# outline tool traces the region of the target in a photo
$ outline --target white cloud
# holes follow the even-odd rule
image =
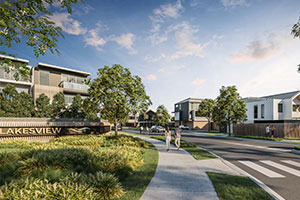
[[[86,45],[88,45],[93,46],[97,48],[97,50],[102,50],[101,47],[105,45],[107,41],[103,38],[99,36],[99,32],[100,30],[103,26],[99,23],[97,23],[96,26],[96,28],[89,30],[87,34],[84,37],[84,38]]]
[[[68,13],[54,13],[54,15],[50,17],[50,18],[55,24],[63,29],[63,31],[69,34],[78,35],[84,34],[88,31],[86,30],[88,29],[81,27],[81,23],[79,21],[72,19]]]
[[[160,7],[153,10],[153,14],[149,17],[152,22],[152,27],[150,31],[150,40],[151,40],[153,44],[159,44],[167,40],[168,38],[166,34],[167,33],[164,33],[160,34],[161,30],[161,24],[165,22],[166,19],[174,19],[179,17],[180,15],[180,13],[183,9],[181,2],[181,0],[177,0],[176,3],[172,4],[168,3],[170,4],[161,5]]]
[[[151,74],[147,76],[146,75],[146,79],[152,81],[156,80],[157,79],[156,75]]]
[[[228,7],[243,6],[247,5],[247,4],[246,0],[221,0],[221,4],[222,2],[223,6]]]
[[[136,36],[135,35],[131,33],[126,33],[128,34],[124,34],[118,37],[114,36],[111,36],[111,40],[114,41],[122,47],[128,49],[130,52],[130,54],[136,54],[137,52],[137,51],[133,49],[133,44],[135,40]]]
[[[197,79],[193,81],[192,84],[195,85],[200,85],[204,83],[206,81],[202,79]]]
[[[172,60],[187,56],[194,56],[202,58],[205,56],[203,51],[205,47],[209,44],[209,42],[202,44],[195,42],[194,41],[193,35],[199,31],[195,28],[190,26],[188,23],[184,22],[184,23],[178,25],[172,28],[176,30],[174,36],[175,36],[175,40],[177,44],[177,48],[180,49],[173,54],[168,58]]]
[[[264,40],[257,40],[249,42],[243,49],[230,55],[231,56],[227,59],[232,63],[245,62],[247,62],[266,59],[271,57],[275,55],[281,51],[282,47],[288,43],[290,39],[289,39],[287,35],[277,35],[271,34]]]

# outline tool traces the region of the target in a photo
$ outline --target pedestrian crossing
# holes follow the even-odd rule
[[[296,162],[291,160],[281,160],[277,162],[276,162],[269,160],[259,160],[259,162],[248,161],[244,160],[242,160],[238,161],[238,162],[270,178],[285,178],[286,176],[277,171],[279,170],[297,177],[300,177],[300,170],[296,168],[300,168],[300,162]],[[275,173],[274,169],[278,169]]]

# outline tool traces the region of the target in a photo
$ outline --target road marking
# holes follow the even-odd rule
[[[290,160],[281,160],[281,162],[282,162],[298,167],[300,167],[300,163]]]
[[[263,174],[266,176],[270,177],[271,178],[283,178],[286,177],[280,174],[270,170],[255,163],[250,161],[237,161],[239,162]]]
[[[286,152],[290,152],[292,150],[288,150],[279,148],[272,148],[263,146],[259,146],[255,145],[245,144],[230,142],[221,142],[224,143],[236,145],[249,147],[263,149],[271,150],[276,151]]]
[[[263,163],[271,166],[286,172],[296,176],[300,177],[300,171],[298,170],[296,170],[292,168],[279,164],[272,161],[265,160],[261,160],[263,161],[259,161]]]

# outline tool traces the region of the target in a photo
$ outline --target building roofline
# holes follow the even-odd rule
[[[23,59],[10,56],[2,55],[0,53],[0,58],[4,58],[16,61],[28,63],[27,64],[30,62],[27,60]]]
[[[188,97],[190,98],[187,98],[176,103],[175,104],[188,102],[191,101],[195,100],[200,101],[204,100],[200,98],[194,98]]]
[[[261,101],[271,99],[292,99],[299,95],[300,93],[300,91],[298,90],[295,91],[282,93],[271,95],[259,97],[247,97],[242,99],[242,100],[250,102],[259,101]],[[290,94],[291,94],[294,93],[296,94],[291,97],[289,98],[278,98],[278,96],[282,96]]]
[[[43,66],[56,69],[67,71],[71,72],[78,73],[86,75],[91,75],[91,73],[78,70],[76,70],[72,69],[59,66],[48,64],[39,62],[37,65],[37,67],[39,66]]]

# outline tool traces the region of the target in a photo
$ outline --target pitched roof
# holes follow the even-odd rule
[[[272,95],[266,96],[261,97],[261,98],[270,99],[289,99],[300,93],[300,91],[294,91],[292,92],[284,93]]]
[[[295,91],[291,92],[283,93],[272,95],[260,97],[251,97],[243,98],[243,100],[247,103],[256,101],[260,101],[270,99],[290,99],[294,97],[295,95],[300,94],[300,91]]]

